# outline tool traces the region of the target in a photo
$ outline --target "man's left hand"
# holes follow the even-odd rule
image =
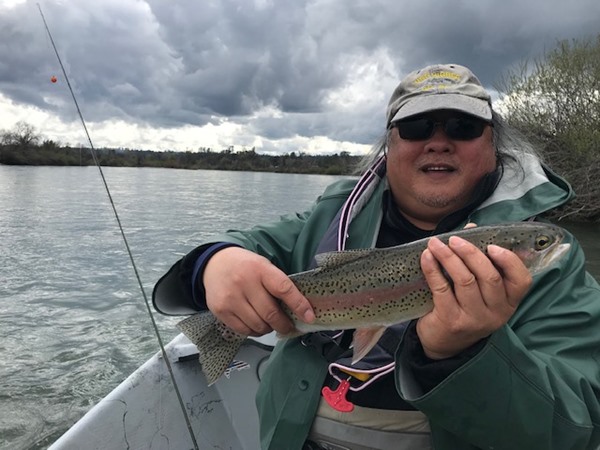
[[[489,245],[487,256],[474,245],[459,237],[452,236],[447,246],[436,238],[431,238],[426,249],[421,256],[421,267],[433,295],[434,307],[432,311],[419,319],[417,325],[417,332],[426,356],[432,359],[442,359],[454,356],[492,333],[508,322],[532,284],[532,278],[528,270],[515,253],[498,246]],[[452,283],[448,281],[446,275],[451,279]]]

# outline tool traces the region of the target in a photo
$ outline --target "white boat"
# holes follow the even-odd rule
[[[76,423],[49,448],[50,450],[85,449],[189,449],[195,448],[161,351],[142,365]],[[181,333],[165,347],[199,449],[241,449],[254,450],[259,448],[258,423],[254,400],[260,378],[276,339],[272,334],[255,340],[248,338],[226,373],[212,387],[207,385],[198,360],[197,348]]]

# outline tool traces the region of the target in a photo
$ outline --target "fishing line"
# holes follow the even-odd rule
[[[105,190],[107,194],[115,217],[134,272],[146,306],[155,333],[159,344],[162,356],[167,368],[175,390],[180,406],[182,410],[189,433],[195,449],[199,449],[192,426],[174,375],[170,361],[167,354],[148,299],[131,250],[124,231],[120,218],[107,182],[96,154],[96,151],[89,133],[84,119],[70,82],[47,23],[39,3],[37,3],[38,8],[53,49],[55,53],[74,103],[90,147],[90,151],[94,162],[99,171]]]

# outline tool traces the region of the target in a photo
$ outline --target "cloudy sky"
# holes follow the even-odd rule
[[[470,67],[491,91],[505,72],[526,59],[534,59],[555,46],[558,40],[591,37],[600,32],[600,0],[421,0],[81,0],[0,0],[0,130],[11,130],[19,120],[33,125],[42,137],[72,146],[87,141],[37,5],[41,6],[95,146],[159,150],[194,150],[206,146],[218,151],[231,145],[237,150],[252,147],[262,153],[287,153],[292,151],[323,154],[345,151],[360,155],[383,132],[385,105],[398,80],[410,71],[434,63],[458,63]]]

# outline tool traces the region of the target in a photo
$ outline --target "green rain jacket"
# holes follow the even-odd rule
[[[412,357],[401,341],[396,353],[395,379],[398,395],[426,415],[430,422],[433,448],[437,450],[484,449],[600,449],[600,286],[585,270],[583,249],[568,232],[565,240],[571,244],[570,253],[555,267],[535,277],[533,287],[508,323],[492,334],[480,351],[428,392],[424,392],[404,361]],[[317,406],[328,363],[314,348],[305,347],[298,338],[278,342],[274,350],[257,395],[262,449],[300,449],[310,428]],[[215,240],[233,242],[264,256],[288,274],[308,268],[320,241],[356,182],[346,179],[330,186],[307,213],[285,217],[279,222],[245,231],[231,231]],[[526,176],[520,175],[508,166],[495,192],[468,217],[468,221],[483,225],[526,220],[567,202],[573,194],[569,185],[532,157],[523,157]],[[351,224],[346,248],[372,247],[377,237],[382,216],[382,195],[387,186],[385,176]]]

